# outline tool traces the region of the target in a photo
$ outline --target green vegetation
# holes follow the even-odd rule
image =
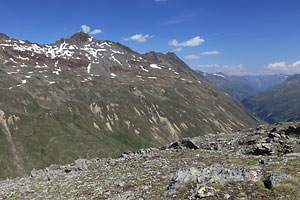
[[[55,79],[57,84],[49,85],[43,85],[36,79],[31,79],[26,87],[10,89],[0,89],[0,109],[4,111],[6,118],[15,115],[20,119],[9,125],[15,145],[23,161],[25,170],[28,174],[34,168],[38,169],[47,167],[52,164],[64,164],[72,162],[76,159],[81,158],[106,157],[118,157],[125,151],[133,151],[152,146],[159,146],[182,137],[192,137],[201,135],[209,132],[228,131],[240,129],[258,124],[243,108],[224,95],[205,83],[201,87],[196,83],[185,83],[181,81],[173,81],[168,84],[153,83],[149,84],[139,81],[134,82],[105,78],[96,78],[92,81],[83,84],[76,78],[64,73]],[[0,178],[17,175],[6,139],[1,133],[1,155],[6,162],[1,166]],[[4,88],[8,88],[12,83],[4,81],[8,78],[2,75],[0,81]],[[138,96],[135,91],[140,92],[142,96]]]

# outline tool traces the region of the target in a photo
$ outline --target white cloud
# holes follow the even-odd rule
[[[205,40],[201,38],[199,37],[201,36],[197,36],[187,41],[181,43],[177,43],[179,42],[175,39],[168,42],[169,45],[172,46],[179,46],[183,47],[188,46],[197,46],[204,42]]]
[[[82,25],[81,28],[83,32],[89,34],[93,35],[97,34],[102,33],[102,30],[100,29],[96,29],[92,31],[91,32],[91,28],[90,27],[86,25]]]
[[[204,65],[198,65],[195,67],[202,68],[219,68],[219,64],[208,64]]]
[[[90,32],[90,27],[86,25],[82,25],[81,27],[83,32],[86,33]]]
[[[266,66],[265,67],[273,73],[282,73],[291,74],[300,73],[300,60],[290,64],[289,64],[285,62],[278,62],[270,64]]]
[[[153,0],[156,2],[165,2],[169,0],[167,0]]]
[[[291,67],[296,68],[300,68],[300,61],[298,61],[294,62],[291,66]]]
[[[200,57],[200,56],[193,54],[192,55],[188,55],[184,57],[187,59],[199,59]]]
[[[89,33],[93,35],[97,34],[102,33],[102,30],[98,29],[96,29],[91,32]]]
[[[203,52],[202,55],[218,55],[219,53],[219,52],[215,50],[216,51],[213,51]]]
[[[184,49],[181,47],[174,49],[173,52],[180,52]]]
[[[265,67],[271,70],[287,70],[287,64],[284,62],[277,62],[275,63],[269,64],[269,65]]]
[[[145,41],[149,38],[151,38],[155,36],[151,36],[148,34],[144,35],[140,34],[136,34],[128,38],[124,38],[124,40],[128,41],[129,40],[134,40],[140,42],[147,42]]]

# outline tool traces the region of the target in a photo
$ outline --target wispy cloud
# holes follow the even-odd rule
[[[201,38],[199,37],[201,36],[197,36],[187,41],[180,43],[175,39],[173,40],[171,40],[167,43],[171,46],[179,46],[183,47],[188,46],[197,46],[204,42],[205,40]]]
[[[272,63],[264,67],[271,71],[269,72],[278,73],[282,73],[291,74],[300,73],[300,60],[298,61],[293,62],[295,63],[289,64],[285,62],[280,62]]]
[[[191,54],[193,55],[188,55],[184,57],[187,59],[198,59],[201,57],[199,55]]]
[[[219,55],[219,52],[215,50],[216,51],[213,51],[203,52],[202,55]]]
[[[81,28],[84,33],[88,33],[92,35],[98,34],[103,32],[102,31],[101,29],[96,29],[90,32],[91,28],[90,27],[86,25],[82,25]]]
[[[139,42],[146,42],[148,38],[151,38],[155,36],[147,34],[145,35],[140,34],[136,34],[130,37],[125,38],[123,39],[127,41],[129,40],[133,40]]]
[[[156,2],[165,2],[169,0],[167,0],[153,0]]]
[[[96,29],[91,32],[89,33],[93,35],[97,34],[102,33],[102,30],[98,29]]]
[[[86,25],[82,25],[81,28],[84,33],[86,33],[90,32],[90,27]]]
[[[181,47],[174,49],[173,52],[180,52],[184,49]]]

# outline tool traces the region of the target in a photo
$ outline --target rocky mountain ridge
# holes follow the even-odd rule
[[[71,71],[79,75],[86,73],[91,76],[98,76],[114,78],[140,79],[142,80],[146,78],[153,79],[157,79],[157,75],[166,73],[171,77],[175,77],[184,79],[186,76],[178,71],[185,72],[191,72],[188,74],[193,76],[194,80],[200,77],[195,77],[194,73],[191,73],[192,70],[172,53],[162,54],[151,52],[144,55],[139,54],[124,46],[119,43],[108,41],[101,41],[94,38],[83,32],[75,33],[72,37],[66,39],[62,38],[54,44],[45,45],[41,45],[21,40],[16,40],[7,36],[2,33],[0,48],[0,64],[5,65],[9,69],[6,74],[18,74],[21,68],[32,67],[39,70],[40,74],[52,68],[52,73],[58,75],[63,70]],[[24,83],[26,79],[25,75],[24,80],[20,80],[20,83]],[[53,83],[48,79],[49,84]],[[163,63],[158,66],[157,63]],[[82,81],[88,81],[83,78]],[[179,66],[184,64],[185,67]],[[179,64],[173,64],[180,62]],[[168,61],[174,59],[170,62]]]
[[[210,134],[194,138],[186,138],[158,148],[143,149],[136,152],[124,152],[120,158],[115,159],[109,158],[102,159],[96,158],[91,160],[81,159],[72,164],[62,166],[53,165],[43,170],[32,170],[30,177],[11,179],[0,182],[0,198],[5,199],[140,199],[196,199],[200,198],[209,199],[299,199],[300,173],[300,122],[295,123],[279,123],[271,125],[262,125],[256,128],[242,130],[237,132]]]
[[[21,40],[17,40],[4,35],[0,35],[0,114],[0,178],[11,177],[28,173],[34,168],[39,169],[48,166],[53,163],[62,164],[70,163],[79,158],[108,157],[115,157],[127,150],[135,150],[143,148],[157,146],[186,137],[193,137],[209,132],[221,131],[226,132],[256,125],[261,122],[252,116],[237,102],[227,95],[217,90],[202,76],[193,71],[173,53],[164,54],[152,52],[142,55],[118,43],[98,40],[84,33],[80,32],[67,39],[61,39],[54,44],[41,45]]]

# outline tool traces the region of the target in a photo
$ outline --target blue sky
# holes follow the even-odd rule
[[[224,72],[229,74],[300,73],[300,0],[294,0],[84,0],[2,0],[1,5],[1,27],[0,31],[16,39],[26,39],[32,42],[41,43],[52,43],[61,38],[66,38],[82,30],[82,25],[86,25],[86,32],[90,26],[90,35],[94,31],[93,37],[102,40],[109,40],[119,42],[140,53],[151,51],[166,52],[173,51],[193,69],[210,72]]]

